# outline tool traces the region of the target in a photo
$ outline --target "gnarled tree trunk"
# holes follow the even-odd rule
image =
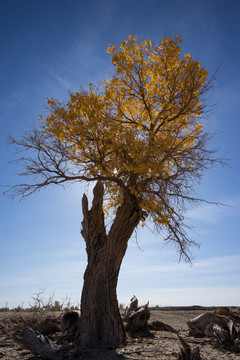
[[[82,224],[82,234],[86,243],[86,249],[88,257],[88,264],[84,276],[84,284],[82,292],[81,304],[80,335],[79,341],[82,347],[108,346],[117,346],[125,342],[125,332],[119,311],[116,290],[119,272],[121,263],[126,251],[128,241],[131,236],[134,229],[138,224],[140,220],[140,214],[138,208],[131,199],[126,198],[118,210],[114,221],[108,234],[106,232],[103,209],[102,210],[104,189],[102,183],[98,181],[93,191],[94,195],[92,208],[88,211],[88,199],[84,194],[82,202],[84,218]]]

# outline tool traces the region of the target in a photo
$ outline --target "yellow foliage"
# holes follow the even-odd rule
[[[147,216],[151,216],[156,224],[169,226],[172,212],[164,202],[160,201],[161,183],[175,176],[179,167],[185,167],[190,169],[189,156],[196,149],[199,137],[203,130],[203,126],[196,119],[200,117],[203,111],[203,107],[201,103],[201,94],[207,79],[207,71],[187,53],[181,58],[180,38],[176,35],[174,40],[168,37],[164,38],[159,46],[154,44],[149,39],[138,42],[136,36],[129,35],[128,39],[121,42],[119,50],[116,45],[107,47],[107,52],[112,54],[112,63],[115,69],[113,77],[107,80],[98,88],[90,83],[88,91],[83,90],[73,93],[69,91],[69,102],[61,104],[52,98],[48,100],[49,113],[46,117],[40,116],[43,132],[53,134],[58,141],[65,142],[69,158],[73,165],[80,166],[85,178],[91,180],[98,179],[105,180],[107,191],[111,199],[104,210],[107,215],[111,207],[117,207],[123,200],[124,192],[127,188]]]

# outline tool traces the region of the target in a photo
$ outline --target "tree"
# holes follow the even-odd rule
[[[113,76],[98,86],[90,84],[89,89],[74,93],[69,91],[69,102],[61,103],[52,98],[48,100],[49,111],[46,116],[40,116],[40,124],[24,134],[20,140],[10,139],[19,149],[28,153],[19,160],[25,169],[21,175],[34,177],[30,184],[23,183],[10,188],[13,194],[25,197],[51,184],[63,184],[67,182],[96,182],[92,206],[89,211],[86,194],[82,198],[83,219],[81,232],[86,244],[88,263],[84,278],[84,283],[81,302],[81,317],[79,340],[82,346],[111,345],[118,345],[124,342],[125,333],[119,312],[116,291],[119,272],[129,239],[136,228],[147,221],[152,221],[156,229],[164,232],[166,240],[174,242],[181,257],[188,261],[192,260],[189,246],[195,243],[189,238],[186,228],[184,213],[187,202],[197,202],[203,200],[196,197],[194,190],[204,171],[217,161],[207,147],[211,136],[205,132],[199,120],[205,114],[206,108],[204,97],[212,87],[216,76],[207,79],[208,72],[188,54],[181,57],[180,38],[176,36],[174,40],[168,37],[164,38],[159,46],[152,44],[151,40],[137,41],[136,36],[130,36],[121,43],[119,51],[116,46],[109,46],[107,51],[112,54],[112,63],[115,70]],[[115,216],[107,232],[105,224],[105,219],[109,212]]]

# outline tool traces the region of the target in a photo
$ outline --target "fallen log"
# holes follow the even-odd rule
[[[188,343],[179,335],[179,330],[174,329],[173,327],[163,322],[159,321],[155,321],[151,323],[148,326],[150,330],[161,331],[166,331],[171,332],[176,334],[182,346],[179,355],[178,360],[201,360],[202,358],[200,354],[200,351],[198,347],[196,347],[192,349]]]
[[[21,343],[25,347],[29,349],[34,355],[40,355],[43,359],[50,360],[75,360],[80,357],[77,357],[76,349],[70,345],[56,345],[46,336],[37,333],[29,327],[23,328],[23,338],[21,339],[18,338],[17,341]]]
[[[178,330],[175,330],[174,328],[167,324],[163,322],[159,321],[153,321],[152,323],[148,324],[148,326],[149,330],[162,331],[166,331],[176,333],[178,333]]]
[[[61,324],[60,322],[61,329],[63,332],[67,331],[71,333],[76,333],[79,325],[80,319],[79,313],[76,311],[68,311],[64,313],[61,319]]]
[[[147,304],[133,311],[127,320],[127,325],[126,327],[131,336],[149,336],[149,329],[152,330],[169,331],[176,334],[181,344],[181,347],[178,360],[200,360],[202,359],[200,355],[199,348],[191,348],[179,334],[179,331],[168,325],[160,321],[156,321],[148,325],[148,321],[150,317],[150,312]],[[52,342],[48,337],[36,332],[31,327],[26,327],[23,331],[23,337],[20,339],[15,339],[22,345],[29,350],[35,355],[41,356],[44,360],[77,360],[81,356],[76,346],[72,345],[59,345]],[[79,321],[79,314],[71,311],[64,314],[62,318],[61,325],[62,330],[69,332],[75,331]],[[219,331],[219,329],[214,329],[214,331]]]
[[[61,331],[60,324],[59,326],[59,322],[56,318],[50,317],[48,317],[43,320],[37,325],[37,329],[41,334],[45,335],[49,335],[54,334]]]
[[[216,336],[220,343],[224,344],[228,344],[230,343],[232,339],[231,338],[230,332],[225,329],[221,326],[217,324],[213,324],[212,329],[215,336]]]
[[[151,323],[148,326],[150,330],[161,331],[166,331],[171,332],[176,334],[182,346],[179,355],[178,360],[202,360],[202,358],[200,354],[200,351],[198,347],[196,347],[192,349],[188,343],[179,335],[179,330],[174,329],[173,327],[163,322],[159,321],[155,321]]]
[[[187,324],[189,328],[189,335],[192,336],[199,337],[203,337],[207,335],[206,330],[209,332],[208,325],[212,323],[216,324],[225,328],[229,328],[231,320],[225,316],[221,316],[210,312],[207,312],[187,321]]]
[[[196,347],[192,349],[188,343],[179,335],[179,330],[174,329],[173,327],[163,322],[159,321],[155,321],[151,323],[148,326],[150,330],[161,331],[166,331],[171,332],[176,334],[182,346],[179,355],[178,360],[202,360],[202,358],[200,354],[200,351],[198,347]]]
[[[229,350],[237,352],[239,351],[239,342],[240,334],[238,329],[233,320],[234,316],[227,309],[229,308],[218,308],[221,309],[217,312],[212,313],[208,312],[202,314],[193,319],[186,322],[189,328],[189,336],[201,337],[205,336],[210,337],[215,337],[219,343]],[[218,314],[224,312],[224,315],[218,315]]]
[[[126,329],[130,336],[149,336],[150,333],[149,330],[162,331],[168,331],[176,334],[182,346],[181,347],[179,355],[178,360],[202,360],[200,353],[200,351],[198,347],[192,349],[188,343],[179,335],[179,330],[174,329],[173,327],[163,322],[159,321],[155,321],[149,324],[148,323],[150,316],[150,312],[148,306],[149,302],[145,305],[141,307],[136,308],[138,301],[135,295],[131,300],[131,304],[128,312],[124,320],[127,322]]]
[[[204,337],[205,335],[205,333],[204,332],[208,324],[213,323],[215,323],[217,318],[217,314],[216,316],[215,314],[208,312],[201,314],[194,318],[187,321],[187,324],[189,328],[189,335],[191,336],[200,337]]]

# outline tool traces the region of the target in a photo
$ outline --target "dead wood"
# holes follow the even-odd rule
[[[191,348],[186,342],[185,346],[181,347],[179,355],[178,360],[202,360],[202,356],[201,358],[199,347],[194,347],[196,348],[192,349]]]
[[[149,324],[148,325],[149,330],[162,331],[166,331],[176,333],[178,333],[178,330],[175,330],[174,328],[167,324],[163,322],[159,321],[155,321]]]
[[[135,312],[138,308],[138,300],[135,295],[131,298],[130,302],[131,301],[129,308],[127,312],[127,315],[129,315],[133,312]]]
[[[162,331],[166,331],[171,332],[176,334],[182,346],[179,355],[178,360],[200,360],[202,359],[199,348],[197,347],[193,349],[190,346],[179,334],[179,330],[174,329],[173,327],[163,322],[159,321],[155,321],[148,325],[148,321],[150,317],[150,312],[148,306],[149,303],[141,307],[137,308],[136,307],[138,303],[138,300],[135,295],[131,300],[130,307],[126,316],[125,317],[125,321],[127,322],[126,329],[130,336],[149,336],[150,334],[149,330]]]
[[[199,346],[192,349],[188,343],[179,335],[179,331],[175,329],[169,325],[163,322],[159,321],[155,321],[148,325],[149,330],[162,331],[166,331],[171,332],[177,334],[177,336],[182,346],[179,355],[178,360],[201,360],[202,358],[200,354]]]
[[[125,319],[127,323],[126,327],[126,331],[128,332],[130,336],[138,334],[138,335],[145,336],[149,334],[148,324],[147,323],[150,317],[150,312],[148,306],[148,302],[147,304],[143,306],[138,308],[126,317]]]
[[[179,335],[179,330],[174,329],[173,327],[163,322],[159,321],[155,321],[148,325],[149,330],[162,331],[166,331],[171,332],[176,334],[182,346],[179,355],[178,360],[200,360],[202,359],[200,353],[200,351],[198,347],[192,349],[188,343]]]
[[[215,314],[216,313],[206,312],[192,319],[187,321],[187,324],[189,328],[189,334],[190,336],[199,337],[203,337],[207,335],[207,332],[209,337],[209,330],[208,326],[211,322],[212,323],[228,328],[230,319],[228,317]]]
[[[231,312],[230,308],[229,307],[225,307],[225,306],[223,307],[219,307],[212,313],[222,316],[230,316]]]
[[[23,335],[22,339],[18,338],[17,341],[26,348],[30,350],[34,355],[38,355],[47,360],[73,360],[77,359],[76,354],[76,350],[70,345],[64,345],[60,346],[53,343],[48,337],[36,332],[29,327],[25,327],[23,331]]]
[[[212,329],[215,336],[216,336],[220,343],[225,344],[226,344],[230,343],[232,339],[231,338],[230,332],[225,329],[221,326],[217,324],[213,324]]]
[[[68,311],[64,313],[61,319],[61,329],[63,332],[67,331],[72,333],[76,332],[79,325],[80,317],[78,312],[76,311]]]
[[[179,354],[178,360],[202,360],[202,358],[200,354],[200,350],[199,347],[196,347],[192,349],[188,343],[178,334],[177,335],[179,340],[182,346]]]
[[[223,345],[224,348],[232,351],[239,352],[239,343],[240,333],[238,328],[233,319],[237,318],[237,316],[234,316],[230,309],[225,307],[222,307],[213,313],[206,312],[200,315],[195,318],[186,322],[189,328],[189,335],[197,337],[202,336],[212,337],[216,338],[219,344]]]
[[[66,343],[73,343],[76,341],[78,334],[79,336],[79,331],[80,317],[78,312],[76,311],[66,311],[63,315],[61,319],[61,324],[60,322],[61,329],[63,333],[59,339],[58,339],[57,343],[60,344],[63,342]]]
[[[60,332],[61,330],[59,322],[56,318],[51,317],[47,317],[47,318],[41,321],[37,327],[37,329],[40,333],[44,335],[48,335],[53,334],[57,332]]]
[[[201,337],[205,336],[205,334],[204,332],[206,328],[209,323],[215,323],[216,319],[217,319],[217,315],[214,314],[209,312],[208,312],[201,314],[194,318],[187,321],[187,324],[189,328],[189,334],[190,336]]]

